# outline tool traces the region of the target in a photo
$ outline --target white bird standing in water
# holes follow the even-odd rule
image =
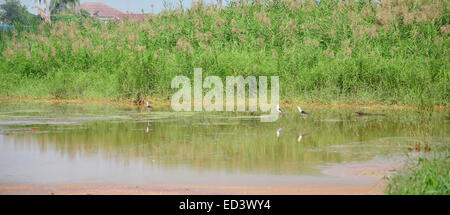
[[[277,111],[280,113],[284,113],[284,112],[280,107],[278,103],[277,106]]]
[[[298,107],[299,112],[303,115],[307,115],[308,113],[304,111],[298,106],[297,109]]]

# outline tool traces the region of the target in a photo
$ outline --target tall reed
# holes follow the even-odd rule
[[[0,33],[0,97],[73,98],[128,99],[141,100],[148,96],[167,98],[173,91],[170,87],[171,79],[178,75],[192,76],[194,67],[202,67],[205,75],[216,75],[223,77],[230,75],[280,76],[281,99],[325,102],[342,101],[397,103],[421,105],[449,104],[450,38],[449,1],[431,0],[409,0],[383,1],[379,4],[371,1],[335,1],[331,0],[313,1],[276,0],[270,1],[251,1],[245,5],[235,2],[227,7],[199,4],[189,10],[173,9],[149,16],[145,20],[104,23],[92,19],[54,23],[50,26],[43,24],[21,31]]]

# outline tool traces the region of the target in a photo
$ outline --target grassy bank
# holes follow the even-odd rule
[[[385,191],[386,194],[403,195],[421,195],[450,194],[450,156],[448,144],[445,140],[441,141],[436,141],[436,137],[438,136],[433,128],[431,115],[427,114],[423,114],[417,119],[418,123],[415,130],[410,130],[410,135],[416,137],[421,137],[421,139],[417,141],[411,141],[409,145],[409,150],[407,162],[400,171],[396,173],[388,181]]]
[[[103,23],[91,19],[68,22],[56,22],[51,26],[44,25],[13,33],[2,33],[0,45],[0,97],[79,99],[140,100],[148,97],[169,98],[174,91],[170,87],[171,79],[178,75],[192,76],[194,67],[203,67],[203,76],[216,75],[221,77],[239,75],[248,76],[280,76],[281,99],[286,100],[325,102],[367,102],[374,101],[387,104],[438,105],[449,105],[450,89],[450,60],[450,22],[448,1],[426,0],[388,1],[382,4],[360,2],[319,1],[304,1],[269,1],[263,4],[258,1],[244,5],[234,4],[224,8],[198,4],[188,11],[177,9],[167,11],[138,22],[126,22],[121,24]]]
[[[436,156],[429,158],[419,158],[408,165],[405,169],[394,175],[392,179],[390,179],[385,191],[387,194],[402,195],[420,195],[441,194],[450,195],[450,157],[448,154],[445,156]]]

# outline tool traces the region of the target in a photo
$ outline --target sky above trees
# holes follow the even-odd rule
[[[120,10],[124,12],[137,13],[141,13],[143,9],[145,13],[158,13],[164,9],[164,0],[126,0],[128,1],[120,0],[80,0],[80,3],[89,2],[101,2],[107,4],[112,7]],[[28,9],[31,13],[36,14],[37,12],[31,7],[36,6],[35,0],[21,0],[22,4],[26,5]],[[189,8],[193,0],[182,0],[183,4],[185,8]],[[172,3],[172,5],[178,5],[181,0],[167,0],[166,2]],[[216,3],[216,0],[204,0],[204,2],[208,3],[212,2]],[[224,4],[225,4],[226,0],[223,0]],[[151,5],[154,5],[152,10]],[[2,1],[0,0],[0,2],[4,2]]]

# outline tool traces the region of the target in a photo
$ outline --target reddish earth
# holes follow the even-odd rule
[[[160,187],[138,186],[110,185],[29,185],[7,186],[0,186],[0,194],[6,195],[10,194],[53,195],[88,195],[92,194],[97,195],[168,195],[211,194],[284,194],[288,195],[305,194],[382,194],[382,184],[372,186],[350,187],[318,188],[259,188],[237,187]]]
[[[106,185],[84,184],[50,184],[40,185],[36,184],[32,185],[0,185],[0,194],[20,194],[43,195],[113,195],[162,195],[217,194],[245,194],[256,195],[261,194],[310,195],[320,195],[324,194],[331,195],[337,194],[360,195],[372,195],[383,194],[383,190],[386,178],[395,171],[399,166],[386,163],[370,163],[354,163],[338,165],[324,170],[323,173],[332,177],[336,177],[337,180],[310,182],[305,183],[301,182],[281,185],[277,184],[270,187],[264,186],[216,186],[154,185],[133,186],[131,185]]]

